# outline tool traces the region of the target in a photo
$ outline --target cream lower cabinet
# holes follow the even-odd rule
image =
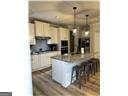
[[[47,67],[46,60],[46,54],[41,54],[41,58],[40,59],[41,63],[40,66],[41,64],[40,68],[43,68]]]
[[[33,71],[38,70],[41,66],[40,59],[40,55],[31,55],[31,63],[32,69]]]
[[[61,51],[57,51],[57,55],[61,55]]]
[[[45,57],[46,55],[45,59],[46,57],[46,64],[49,68],[50,64],[50,60],[51,52],[50,53],[46,53]]]
[[[52,65],[51,60],[52,60],[51,57],[59,55],[61,55],[61,52],[59,51],[53,51],[55,52],[46,53],[47,63],[48,66],[51,66]]]
[[[31,58],[32,70],[33,71],[39,70],[45,67],[45,57],[44,59],[45,55],[46,54],[39,54],[37,55],[31,55]]]
[[[31,55],[31,61],[32,67],[32,71],[35,71],[46,68],[51,66],[51,57],[54,56],[59,55],[62,53],[59,51],[55,51],[51,52],[42,54],[35,55]]]

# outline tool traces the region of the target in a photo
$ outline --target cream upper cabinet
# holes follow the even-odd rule
[[[50,30],[49,23],[43,23],[43,31],[45,35],[45,37],[50,37],[50,33],[49,32]]]
[[[50,29],[49,34],[50,32],[51,42],[52,43],[58,43],[59,42],[58,39],[58,28],[54,27],[51,26]]]
[[[42,22],[38,21],[35,21],[35,26],[36,32],[36,36],[49,37],[50,37],[49,30],[49,24],[47,23]]]
[[[35,21],[35,30],[36,36],[44,36],[43,31],[43,23],[39,21]]]
[[[69,38],[69,33],[68,35],[69,31],[69,30],[65,28],[59,28],[60,36],[60,40],[68,40]]]
[[[36,43],[35,40],[35,35],[34,24],[33,23],[29,23],[29,40],[30,44],[35,44]]]
[[[69,29],[65,29],[65,35],[64,39],[67,40],[69,40]]]

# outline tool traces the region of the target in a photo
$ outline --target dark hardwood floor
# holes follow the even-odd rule
[[[77,84],[71,84],[69,87],[65,88],[63,87],[59,84],[51,79],[51,67],[44,69],[39,71],[33,72],[33,77],[32,75],[33,81],[33,92],[34,96],[99,96],[100,94],[100,75],[99,71],[97,74],[96,72],[96,75],[91,77],[89,81],[84,85],[86,86],[81,88],[83,89],[79,89]]]

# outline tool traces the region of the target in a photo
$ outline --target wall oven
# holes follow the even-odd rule
[[[61,54],[67,54],[68,52],[68,40],[61,40]]]

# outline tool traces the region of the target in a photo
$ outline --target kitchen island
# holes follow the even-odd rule
[[[92,55],[88,53],[86,54],[76,54],[72,55],[70,54],[64,55],[60,55],[51,57],[52,59],[52,79],[56,81],[62,85],[64,87],[68,87],[71,83],[71,75],[73,66],[78,65],[83,62],[90,59],[92,56]],[[72,80],[75,81],[75,80],[76,79]]]

